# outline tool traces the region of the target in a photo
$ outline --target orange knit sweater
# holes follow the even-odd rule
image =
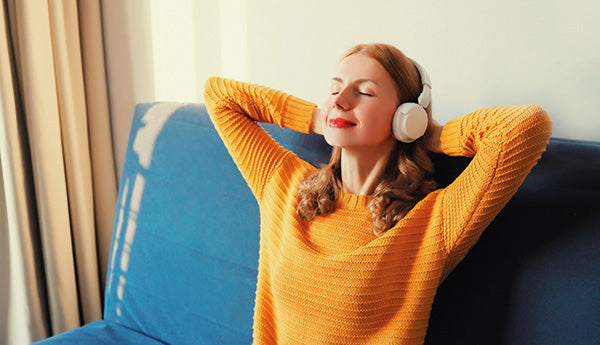
[[[210,78],[205,85],[205,98],[208,111],[223,141],[258,201],[261,219],[259,268],[254,318],[253,344],[423,344],[433,300],[439,284],[462,259],[479,238],[482,232],[515,192],[546,147],[551,131],[551,120],[540,106],[493,107],[477,111],[445,124],[442,136],[443,151],[447,154],[474,157],[465,171],[448,187],[434,191],[417,204],[398,224],[379,238],[373,235],[368,208],[369,197],[345,193],[340,196],[337,209],[331,214],[308,223],[299,219],[296,212],[298,186],[304,177],[315,171],[314,167],[278,145],[256,122],[268,122],[303,132],[309,131],[314,104],[270,88],[219,78]]]

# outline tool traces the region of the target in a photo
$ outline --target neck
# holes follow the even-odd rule
[[[343,148],[341,152],[341,174],[342,184],[344,192],[362,195],[368,195],[372,193],[384,172],[391,155],[394,149],[394,145],[389,145],[382,149],[382,147],[353,149],[349,148]]]

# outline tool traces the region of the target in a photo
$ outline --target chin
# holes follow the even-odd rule
[[[341,139],[339,135],[332,135],[326,132],[324,135],[325,140],[330,146],[335,147],[342,147],[347,146],[349,140],[346,138],[342,138]]]
[[[325,137],[325,141],[331,146],[333,147],[344,148],[351,148],[356,147],[361,145],[356,145],[356,141],[354,140],[341,140],[338,138],[329,138]]]
[[[332,133],[326,131],[324,134],[324,139],[329,145],[333,147],[346,148],[367,147],[371,147],[385,145],[389,142],[396,143],[396,140],[392,136],[379,138],[373,136],[366,138],[364,136],[348,135],[344,135],[344,133]]]

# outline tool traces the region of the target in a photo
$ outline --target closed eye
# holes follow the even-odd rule
[[[360,95],[372,97],[374,95],[369,93],[364,92],[359,92]]]

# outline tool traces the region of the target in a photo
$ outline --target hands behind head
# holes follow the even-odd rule
[[[424,136],[423,141],[427,150],[434,153],[443,153],[441,143],[441,137],[443,126],[430,115],[428,126]]]
[[[327,116],[333,107],[334,102],[330,99],[328,99],[319,107],[315,107],[313,111],[311,127],[310,128],[311,132],[316,133],[322,135],[324,134],[324,128],[326,124],[325,123]]]

